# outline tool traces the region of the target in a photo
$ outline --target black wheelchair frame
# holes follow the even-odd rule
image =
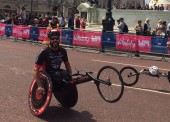
[[[156,78],[165,77],[169,80],[170,83],[170,71],[167,73],[162,73],[160,72],[156,75],[152,75],[149,71],[149,69],[143,69],[138,72],[135,68],[130,66],[125,66],[127,67],[123,67],[120,71],[121,77],[122,75],[123,82],[125,86],[132,86],[136,84],[139,80],[139,76],[142,74],[147,75],[153,77],[158,77]]]
[[[28,101],[30,110],[33,115],[38,116],[42,115],[48,107],[51,100],[52,94],[53,93],[58,102],[64,107],[69,108],[75,106],[78,100],[78,94],[77,85],[83,83],[91,81],[93,81],[97,88],[99,94],[105,101],[110,103],[114,103],[120,100],[121,97],[123,96],[124,88],[123,80],[118,70],[115,68],[111,66],[103,66],[99,71],[96,79],[93,75],[92,76],[93,72],[85,72],[85,74],[80,73],[77,69],[77,73],[73,74],[72,76],[72,80],[70,81],[64,81],[63,79],[62,83],[65,85],[59,90],[52,91],[53,84],[49,75],[44,71],[40,71],[39,74],[41,80],[45,90],[45,93],[41,95],[40,96],[37,92],[38,85],[37,87],[36,81],[34,78],[32,82],[29,91]],[[115,82],[119,83],[115,85]]]

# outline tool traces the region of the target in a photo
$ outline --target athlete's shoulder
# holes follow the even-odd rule
[[[59,45],[59,50],[62,51],[66,51],[66,49],[60,46]]]

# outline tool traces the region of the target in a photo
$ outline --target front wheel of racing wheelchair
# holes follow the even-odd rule
[[[38,87],[35,79],[33,79],[33,80],[30,87],[29,92],[28,103],[29,101],[29,107],[31,111],[32,114],[36,116],[39,116],[43,114],[49,105],[50,102],[52,97],[52,92],[53,94],[57,100],[61,105],[62,106],[67,108],[71,108],[71,107],[75,106],[78,100],[78,93],[76,85],[69,85],[64,83],[60,86],[55,86],[58,85],[53,82],[52,81],[50,76],[44,71],[40,71],[39,74],[39,76],[44,88],[44,93],[41,95],[39,95],[37,91]]]

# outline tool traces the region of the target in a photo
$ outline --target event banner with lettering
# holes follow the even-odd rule
[[[0,35],[5,35],[5,30],[6,24],[4,24],[0,23]]]
[[[116,34],[112,32],[103,32],[102,39],[102,48],[105,48],[103,49],[108,48],[114,49],[116,46]]]
[[[138,50],[137,42],[136,37],[135,35],[121,34],[116,34],[116,49],[123,50],[131,50],[135,51]]]
[[[72,45],[73,37],[73,31],[71,30],[63,29],[62,32],[62,42],[61,40],[62,44],[71,45]]]
[[[100,32],[93,32],[79,31],[74,31],[73,38],[73,45],[81,46],[96,47],[101,48],[102,44],[102,39],[101,41],[102,37],[102,33]]]
[[[45,28],[39,28],[39,35],[38,40],[43,41],[44,41],[48,40],[47,31],[47,29]]]
[[[136,36],[137,43],[138,45],[139,51],[144,52],[151,52],[151,37],[147,36]]]
[[[27,39],[31,38],[30,37],[30,27],[28,26],[13,26],[12,36],[15,37]]]
[[[12,36],[12,25],[10,24],[6,24],[5,33],[6,37],[8,37]]]
[[[152,37],[152,43],[151,52],[159,53],[166,54],[168,53],[167,44],[168,39],[166,38],[156,37]]]
[[[129,35],[121,34],[117,34],[116,37],[116,49],[125,50],[139,51],[146,52],[150,52],[151,48],[151,39],[152,38],[143,36]]]

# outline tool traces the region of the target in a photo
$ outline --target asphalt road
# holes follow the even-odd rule
[[[40,118],[33,116],[30,112],[28,105],[28,92],[30,84],[33,78],[33,67],[36,55],[43,46],[33,45],[29,43],[19,42],[15,42],[10,39],[0,39],[0,107],[0,122],[41,122],[45,121],[52,122],[116,122],[170,122],[170,84],[166,78],[155,78],[143,75],[141,75],[138,83],[133,87],[125,87],[124,93],[122,97],[118,102],[114,103],[108,103],[103,100],[99,95],[97,91],[96,86],[91,82],[86,83],[78,85],[79,98],[76,106],[71,109],[67,110],[58,105],[58,103],[53,96],[49,107],[46,112],[44,116]],[[109,65],[113,66],[119,70],[125,66],[132,66],[139,70],[145,67],[148,67],[154,65],[158,66],[162,72],[167,72],[170,68],[170,64],[167,62],[147,60],[141,60],[132,58],[104,55],[100,53],[99,54],[93,53],[87,53],[74,50],[68,49],[68,53],[70,62],[74,73],[76,68],[82,71],[93,71],[95,76],[99,70],[102,66]]]

